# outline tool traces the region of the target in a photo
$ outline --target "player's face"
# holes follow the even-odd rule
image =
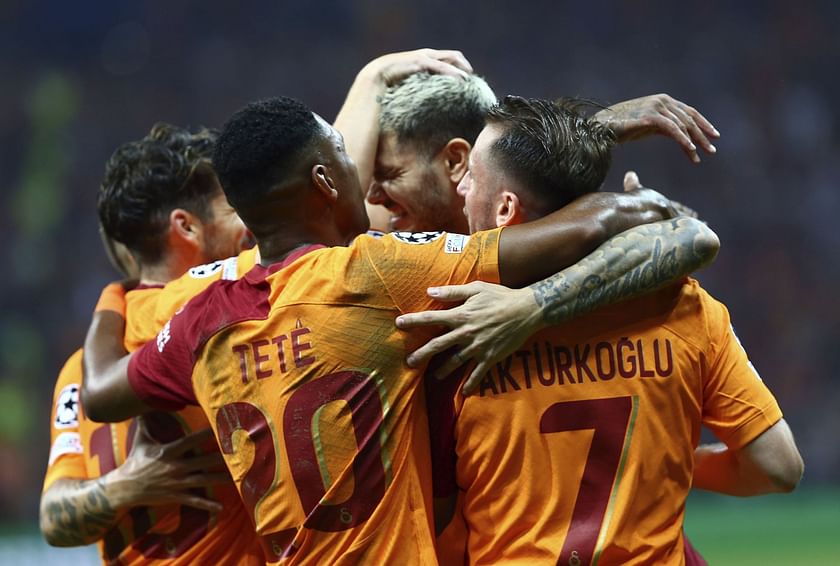
[[[373,180],[367,194],[367,199],[371,204],[382,205],[391,213],[389,229],[399,231],[427,231],[444,230],[462,233],[466,227],[462,211],[463,203],[446,174],[442,153],[430,158],[422,155],[409,144],[399,144],[395,134],[387,132],[380,136],[374,168]]]
[[[220,187],[210,200],[211,218],[202,225],[204,229],[202,247],[204,258],[207,262],[238,255],[241,251],[253,245],[253,237],[247,229],[238,215],[230,205]]]
[[[369,229],[369,222],[365,208],[357,168],[351,156],[347,153],[343,137],[338,131],[316,114],[316,118],[325,130],[327,134],[322,149],[329,167],[329,173],[338,191],[337,205],[335,219],[339,232],[347,242]]]
[[[496,227],[495,211],[502,188],[500,181],[503,176],[490,158],[490,150],[493,144],[502,133],[496,126],[490,125],[484,128],[477,138],[469,159],[469,170],[458,186],[458,192],[464,199],[464,214],[466,215],[471,233]]]

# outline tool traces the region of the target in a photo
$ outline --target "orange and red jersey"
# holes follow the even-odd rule
[[[265,562],[246,512],[233,485],[219,485],[195,493],[222,503],[224,509],[216,514],[189,507],[176,505],[132,508],[99,542],[101,556],[105,564],[194,564],[198,563],[261,564]],[[81,350],[72,356],[61,373],[57,382],[51,429],[53,442],[44,491],[58,478],[94,479],[109,472],[122,464],[130,451],[136,425],[134,420],[110,424],[96,423],[87,419],[78,403],[78,393],[81,384],[82,368]],[[126,349],[133,350],[154,337],[159,328],[152,320],[162,288],[142,287],[125,295],[127,320],[125,341]],[[209,426],[202,410],[190,407],[176,413],[150,413],[144,417],[150,433],[160,442],[170,442],[182,436]],[[203,450],[218,450],[218,446],[211,442]],[[75,403],[75,414],[70,408]]]
[[[84,478],[86,474],[85,462],[79,428],[79,417],[80,409],[79,398],[83,374],[82,361],[82,351],[80,348],[66,361],[59,374],[54,390],[50,424],[51,446],[46,474],[42,491],[46,491],[58,478]]]
[[[191,299],[203,291],[214,282],[220,280],[234,280],[240,278],[254,267],[258,260],[259,254],[258,248],[254,247],[242,252],[237,256],[194,267],[189,270],[182,276],[166,284],[159,296],[154,311],[154,324],[158,332],[172,316]],[[144,342],[142,342],[137,344],[138,349]]]
[[[469,237],[436,233],[415,234],[395,233],[378,240],[364,235],[347,248],[304,247],[268,269],[258,265],[239,281],[219,281],[191,302],[164,327],[156,341],[139,350],[129,365],[129,381],[141,400],[154,407],[168,410],[199,403],[209,417],[232,475],[267,548],[277,562],[327,564],[436,564],[431,516],[431,485],[427,419],[420,371],[406,367],[405,356],[429,336],[397,330],[393,320],[399,314],[433,307],[425,292],[429,284],[456,284],[478,279],[498,281],[498,230]]]
[[[782,417],[778,404],[755,371],[734,334],[726,308],[690,280],[633,301],[610,307],[564,325],[539,332],[485,376],[476,395],[465,398],[458,392],[464,369],[447,379],[446,388],[430,382],[428,389],[436,497],[451,498],[460,492],[463,506],[455,512],[455,529],[464,520],[468,533],[466,552],[468,563],[571,564],[677,564],[692,563],[682,532],[685,500],[692,484],[693,454],[704,424],[733,450],[745,446]]]

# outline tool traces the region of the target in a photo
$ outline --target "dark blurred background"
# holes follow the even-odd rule
[[[840,267],[840,151],[836,103],[840,98],[840,3],[799,0],[676,3],[660,0],[609,3],[541,1],[512,3],[427,1],[199,2],[195,1],[91,2],[0,0],[0,182],[2,186],[0,314],[0,523],[33,526],[48,452],[48,423],[53,382],[62,363],[81,343],[100,288],[117,276],[108,265],[96,232],[95,197],[105,161],[118,144],[143,136],[155,121],[218,127],[234,110],[252,99],[280,94],[298,97],[328,119],[333,119],[357,71],[369,60],[385,52],[423,47],[460,48],[496,91],[541,97],[580,95],[606,103],[664,91],[698,108],[721,131],[717,154],[694,166],[671,141],[659,138],[620,147],[606,189],[619,190],[625,169],[637,170],[642,181],[697,209],[722,238],[719,260],[699,276],[706,287],[729,306],[738,333],[764,379],[777,396],[807,461],[804,487],[840,482],[840,301],[836,300]]]

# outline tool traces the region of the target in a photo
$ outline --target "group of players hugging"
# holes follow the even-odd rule
[[[360,70],[333,125],[296,100],[280,97],[253,102],[233,114],[220,131],[158,124],[142,139],[123,144],[107,162],[97,201],[105,251],[127,279],[103,290],[84,346],[66,361],[55,386],[51,449],[41,502],[41,530],[52,546],[99,545],[103,563],[114,564],[706,564],[683,533],[684,503],[691,488],[743,496],[793,490],[804,467],[780,408],[734,334],[727,309],[688,275],[715,260],[719,239],[691,210],[642,185],[631,171],[618,192],[600,192],[615,144],[655,135],[671,137],[695,163],[720,134],[698,111],[664,93],[602,107],[572,99],[545,100],[495,95],[459,51],[422,49],[380,56]],[[704,424],[721,442],[699,444]]]

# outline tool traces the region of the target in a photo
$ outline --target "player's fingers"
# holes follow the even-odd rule
[[[720,138],[720,133],[711,122],[707,119],[697,110],[693,107],[677,100],[676,103],[683,111],[694,119],[702,130],[708,135],[716,138]]]
[[[421,67],[426,71],[435,74],[452,76],[463,79],[467,79],[468,73],[454,65],[444,61],[443,61],[429,57],[424,59],[420,63]]]
[[[435,377],[439,380],[443,380],[449,376],[459,368],[470,362],[474,356],[475,348],[465,348],[460,351],[457,351],[444,362],[435,372]]]
[[[448,349],[448,348],[458,344],[458,334],[455,332],[450,332],[446,334],[432,339],[423,346],[409,355],[406,360],[407,366],[415,368],[420,366],[433,356]]]
[[[172,503],[175,503],[208,511],[212,513],[217,513],[223,510],[223,506],[220,502],[204,498],[199,496],[187,494],[179,494]]]
[[[224,458],[220,452],[212,452],[214,453],[205,454],[198,456],[186,458],[181,461],[180,467],[187,473],[202,470],[216,468],[220,466],[224,466]]]
[[[436,50],[438,58],[468,73],[473,73],[473,68],[467,59],[460,50]]]
[[[171,482],[173,489],[179,490],[203,487],[207,487],[220,484],[230,483],[232,480],[229,473],[217,472],[215,473],[203,473],[190,475]]]
[[[678,215],[683,216],[687,216],[693,218],[698,218],[699,216],[697,212],[693,209],[677,201],[671,200],[671,204],[673,208],[677,211]]]
[[[482,361],[481,363],[477,364],[464,384],[462,388],[462,395],[467,396],[472,395],[478,387],[487,371],[489,366],[486,361]]]
[[[488,283],[480,281],[474,281],[467,284],[459,285],[452,285],[427,288],[427,294],[438,301],[447,302],[463,301],[489,287]]]
[[[695,145],[699,145],[708,153],[712,154],[716,153],[716,149],[698,125],[693,117],[688,114],[678,106],[674,106],[672,109],[673,114],[677,117],[686,128],[691,139]]]
[[[624,190],[625,192],[629,192],[635,190],[641,189],[642,185],[636,172],[632,171],[626,171],[623,182]]]
[[[673,113],[666,109],[663,112],[662,120],[657,120],[657,124],[664,133],[676,141],[682,148],[691,161],[698,163],[700,160],[695,146],[688,135],[685,127]]]
[[[424,311],[422,312],[406,314],[398,316],[395,322],[398,329],[407,329],[422,326],[436,325],[441,326],[451,326],[452,322],[452,311]]]
[[[192,449],[199,447],[213,437],[213,431],[209,427],[204,429],[190,433],[183,437],[169,443],[163,447],[163,452],[165,456],[178,456]]]

